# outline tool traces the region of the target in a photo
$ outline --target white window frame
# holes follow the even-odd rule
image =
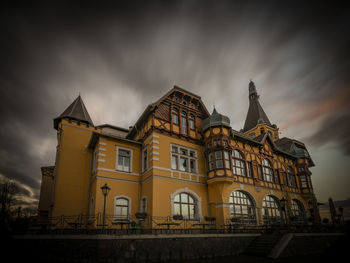
[[[177,171],[179,172],[186,173],[197,174],[198,172],[198,151],[192,148],[187,147],[180,145],[171,143],[170,146],[170,164],[171,170]],[[187,160],[187,167],[186,171],[184,171],[180,170],[180,157],[188,159]],[[172,166],[172,158],[173,156],[177,156],[177,169],[174,169]],[[194,172],[191,171],[191,169],[190,164],[191,160],[195,160]],[[181,154],[181,150],[179,149],[183,149],[187,151],[187,155],[185,155]],[[177,147],[177,151],[176,153],[172,151],[173,147]],[[192,152],[194,152],[194,156],[190,156],[191,151]]]
[[[123,198],[128,200],[128,218],[126,219],[130,219],[131,215],[131,206],[132,202],[130,201],[133,200],[129,197],[124,195],[119,195],[114,197],[114,211],[113,218],[119,220],[117,219],[121,219],[122,218],[118,218],[118,216],[116,212],[116,200],[120,198]]]
[[[199,221],[202,221],[202,200],[200,196],[198,194],[186,187],[185,188],[179,189],[170,195],[171,205],[171,217],[173,221],[174,211],[174,202],[175,196],[181,193],[186,193],[190,195],[194,198],[195,198],[197,211],[196,217]],[[197,220],[193,220],[191,221],[195,221]]]
[[[132,173],[133,161],[133,149],[119,146],[116,146],[116,165],[115,169],[118,171],[128,173]],[[130,151],[130,168],[128,172],[127,171],[119,170],[118,168],[118,164],[119,152],[120,148],[121,150]]]

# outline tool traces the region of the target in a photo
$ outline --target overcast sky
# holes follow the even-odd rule
[[[210,113],[214,104],[219,112],[229,116],[233,129],[242,130],[248,108],[248,85],[250,78],[254,81],[260,96],[260,101],[271,122],[280,127],[281,137],[297,138],[305,143],[316,165],[312,170],[312,178],[318,201],[325,201],[331,196],[335,201],[350,198],[349,188],[350,184],[350,73],[350,9],[336,0],[330,3],[298,1],[289,2],[285,1],[168,1],[131,3],[127,1],[120,4],[102,4],[98,2],[90,4],[68,4],[63,1],[45,1],[34,5],[20,4],[1,8],[0,114],[2,126],[0,130],[0,175],[17,181],[22,187],[23,194],[30,203],[38,199],[41,179],[40,167],[54,164],[56,140],[56,132],[53,128],[53,119],[63,112],[80,93],[95,125],[107,123],[126,128],[134,124],[147,105],[155,101],[176,85],[201,96]]]

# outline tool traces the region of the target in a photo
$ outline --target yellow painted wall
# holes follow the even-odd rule
[[[91,154],[87,147],[88,144],[93,131],[96,131],[95,128],[84,125],[79,125],[75,122],[69,122],[66,120],[62,120],[59,126],[61,130],[60,140],[58,154],[56,163],[54,195],[53,201],[52,216],[71,215],[86,214],[87,208],[88,188],[88,184],[91,168]]]

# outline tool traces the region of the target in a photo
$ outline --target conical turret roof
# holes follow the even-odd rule
[[[58,125],[61,120],[62,119],[66,118],[82,122],[93,126],[93,123],[89,114],[80,95],[79,95],[67,109],[58,117],[54,119],[54,128],[57,129]]]
[[[209,128],[210,127],[223,125],[224,126],[231,127],[230,124],[230,120],[228,117],[221,114],[217,112],[217,111],[214,106],[214,109],[211,115],[203,121],[202,128],[203,131]]]

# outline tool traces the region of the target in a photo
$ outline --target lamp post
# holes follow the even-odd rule
[[[104,231],[105,223],[105,215],[106,201],[106,197],[108,194],[110,189],[105,182],[105,185],[101,187],[102,192],[104,196],[104,202],[103,217],[103,221],[102,228]]]
[[[280,202],[282,210],[283,211],[285,216],[285,221],[287,225],[288,222],[287,218],[286,205],[287,201],[283,196],[281,200],[280,198]]]

